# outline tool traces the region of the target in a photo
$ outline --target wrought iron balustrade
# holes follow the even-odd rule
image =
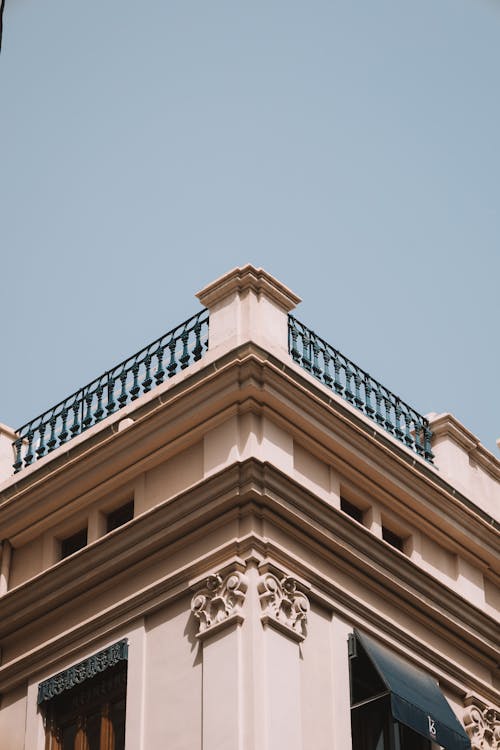
[[[14,471],[18,472],[66,442],[151,390],[201,358],[208,346],[208,310],[203,310],[198,313],[54,406],[17,430],[18,437],[14,442],[15,456]]]
[[[429,462],[433,463],[433,454],[431,448],[431,432],[428,420],[373,378],[367,373],[289,314],[289,351],[294,361],[364,414]]]

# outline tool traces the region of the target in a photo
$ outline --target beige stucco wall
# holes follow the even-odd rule
[[[12,550],[9,583],[9,588],[13,588],[36,575],[43,570],[43,536],[38,537],[22,546]]]
[[[2,750],[22,750],[24,747],[25,723],[26,719],[26,690],[22,687],[2,696],[0,704],[0,746]]]
[[[144,748],[171,747],[180,750],[196,750],[201,747],[201,697],[202,663],[198,651],[198,644],[195,638],[195,627],[189,606],[189,599],[184,598],[169,607],[165,607],[148,617],[146,623],[146,657],[143,694],[145,719]]]
[[[300,667],[302,729],[302,741],[304,750],[331,750],[334,742],[336,720],[331,710],[334,703],[333,682],[342,679],[340,672],[341,666],[336,663],[336,652],[332,649],[333,635],[330,614],[317,605],[312,605],[308,618],[306,638],[300,647],[301,654]],[[310,700],[311,695],[315,696],[314,700]]]
[[[156,467],[145,474],[143,491],[136,493],[136,504],[135,513],[139,514],[172,497],[203,478],[203,446],[201,442],[181,452]]]

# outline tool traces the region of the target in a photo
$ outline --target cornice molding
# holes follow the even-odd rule
[[[31,620],[49,608],[53,609],[71,598],[137,562],[190,534],[193,539],[203,535],[209,523],[220,524],[220,515],[238,511],[249,500],[280,516],[294,527],[288,530],[307,546],[319,547],[344,560],[351,574],[364,570],[370,578],[379,577],[387,588],[396,588],[403,599],[418,591],[423,602],[433,603],[444,619],[451,616],[459,627],[469,626],[472,633],[482,633],[484,640],[490,638],[492,618],[466,601],[404,556],[394,551],[364,527],[360,526],[271,465],[251,459],[240,464],[236,464],[137,518],[124,529],[115,531],[112,537],[104,537],[5,595],[2,599],[3,618],[0,622],[0,636],[22,626],[22,616]]]
[[[433,434],[435,440],[446,439],[451,440],[463,449],[473,461],[486,471],[495,479],[500,481],[500,460],[483,445],[477,437],[469,430],[455,417],[450,413],[444,413],[440,414],[430,414],[428,416]]]
[[[100,641],[126,635],[128,629],[141,618],[170,603],[186,598],[193,589],[193,582],[202,580],[201,570],[245,570],[245,561],[263,560],[258,569],[276,571],[286,569],[299,581],[300,588],[308,590],[308,598],[315,601],[328,611],[380,638],[388,645],[408,657],[402,646],[417,656],[422,656],[422,665],[442,683],[459,694],[473,690],[495,702],[498,698],[498,692],[456,663],[435,652],[430,662],[428,646],[416,639],[413,633],[406,633],[394,623],[389,622],[346,591],[339,588],[335,581],[324,577],[304,561],[292,555],[286,550],[252,534],[240,539],[233,539],[224,546],[171,573],[117,605],[83,621],[50,641],[32,649],[26,654],[0,667],[0,692],[8,692],[42,670],[46,673],[55,666],[70,661]],[[311,582],[310,590],[303,582],[306,574]],[[164,553],[169,555],[175,551],[167,546]],[[432,618],[426,625],[433,628]],[[182,540],[184,546],[190,540]],[[190,606],[186,599],[186,610]]]
[[[83,607],[87,598],[94,598],[102,587],[109,588],[110,575],[117,582],[120,576],[128,577],[153,561],[204,537],[210,530],[227,526],[231,518],[245,517],[258,519],[266,517],[279,525],[299,543],[306,554],[308,549],[331,560],[356,580],[407,610],[427,627],[440,630],[446,638],[457,641],[463,650],[491,666],[496,656],[497,624],[493,619],[435,580],[411,561],[386,546],[383,542],[270,465],[251,460],[228,469],[136,519],[126,528],[98,541],[2,597],[2,619],[0,623],[0,638],[23,638],[31,630],[36,632],[43,621],[57,616],[57,609],[77,600]],[[317,585],[325,589],[335,585],[320,575]],[[304,562],[303,579],[310,580],[312,574]],[[262,544],[255,530],[252,534],[256,544]],[[221,561],[227,552],[220,551]],[[353,597],[350,606],[357,607]],[[230,547],[239,541],[227,542]],[[199,575],[204,571],[200,562]]]
[[[399,488],[393,482],[404,483],[406,492],[411,499],[408,505],[423,504],[427,506],[423,517],[444,513],[456,525],[458,521],[470,542],[472,534],[479,534],[477,550],[481,550],[489,533],[500,529],[500,525],[475,506],[440,477],[434,469],[417,460],[388,436],[380,435],[367,420],[356,414],[305,373],[299,373],[293,362],[289,366],[252,344],[245,344],[193,373],[170,389],[148,399],[145,404],[138,398],[133,425],[118,433],[111,424],[75,446],[67,444],[65,453],[42,465],[28,476],[16,475],[19,479],[1,492],[0,518],[7,537],[19,532],[22,524],[35,513],[47,517],[47,503],[65,505],[75,492],[80,495],[101,483],[129,478],[160,460],[167,445],[182,438],[185,447],[201,438],[212,416],[250,399],[256,409],[269,405],[282,420],[287,420],[291,433],[308,437],[325,446],[333,464],[337,463],[341,470],[355,466],[360,475],[369,472],[379,485],[393,484],[395,496]],[[182,424],[182,417],[189,409],[195,415],[188,424]],[[463,547],[464,536],[456,542]]]
[[[254,291],[258,296],[263,295],[271,299],[282,309],[286,312],[291,312],[302,300],[287,287],[261,268],[256,268],[248,263],[243,267],[233,269],[201,290],[196,295],[202,305],[211,309],[221,302],[229,298],[235,293],[242,295],[249,291]]]

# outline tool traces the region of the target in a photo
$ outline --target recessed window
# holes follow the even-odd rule
[[[133,519],[134,513],[134,502],[130,501],[107,515],[106,524],[106,531],[108,533],[121,526]]]
[[[125,741],[126,683],[127,679],[126,660],[108,667],[100,654],[57,676],[58,682],[54,685],[55,680],[48,680],[39,686],[39,698],[45,718],[46,737],[45,750],[124,750]],[[109,663],[109,653],[112,647],[104,653]],[[93,677],[85,678],[86,673],[96,673]]]
[[[386,527],[382,525],[382,538],[389,544],[400,551],[404,552],[404,539]]]
[[[359,508],[343,498],[341,498],[340,503],[341,510],[349,516],[359,523],[363,523],[363,511]]]
[[[348,637],[350,675],[352,750],[429,750],[433,747],[440,746],[449,750],[470,750],[470,740],[435,681],[432,677],[365,634],[356,631]]]
[[[87,545],[87,529],[85,528],[66,538],[61,540],[61,559],[66,558]]]

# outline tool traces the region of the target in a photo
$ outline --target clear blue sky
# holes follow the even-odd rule
[[[193,293],[228,269],[249,262],[263,266],[304,298],[296,316],[420,411],[451,411],[498,456],[495,441],[500,435],[499,355],[500,199],[500,4],[495,0],[301,0],[212,0],[86,0],[6,0],[3,47],[0,57],[0,170],[1,316],[0,421],[16,428],[199,309]]]

